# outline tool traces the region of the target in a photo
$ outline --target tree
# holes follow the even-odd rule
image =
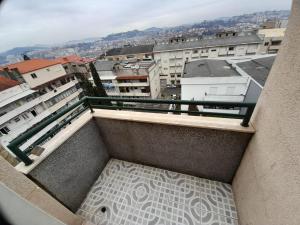
[[[108,96],[104,88],[100,78],[95,67],[93,63],[91,62],[89,65],[92,75],[95,85],[96,91],[95,91],[96,96],[101,97],[108,97]],[[100,104],[111,105],[112,105],[110,101],[106,100],[102,101],[100,101]]]
[[[25,54],[23,56],[24,61],[25,60],[26,62],[26,60],[30,60],[30,57]]]

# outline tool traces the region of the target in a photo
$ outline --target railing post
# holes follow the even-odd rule
[[[90,109],[91,113],[95,112],[94,111],[90,103],[88,98],[85,99],[85,100],[87,104]]]
[[[8,146],[8,147],[20,160],[24,162],[26,166],[27,166],[33,163],[33,160],[28,157],[26,153],[22,151],[16,146]]]
[[[248,106],[246,112],[246,113],[241,124],[241,126],[246,127],[250,126],[249,125],[249,122],[251,118],[252,114],[254,110],[254,106],[250,105],[252,106]]]

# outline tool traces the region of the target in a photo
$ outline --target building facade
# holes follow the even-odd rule
[[[1,144],[4,148],[15,138],[32,127],[35,126],[49,116],[59,112],[68,106],[73,104],[79,100],[79,96],[82,90],[79,86],[77,78],[72,74],[67,74],[63,66],[54,60],[33,59],[9,65],[4,68],[6,71],[12,70],[17,71],[25,81],[24,83],[17,82],[3,76],[0,77],[2,79],[6,79],[6,83],[16,82],[10,87],[3,87],[0,91],[0,118]],[[54,127],[61,121],[65,119],[79,109],[76,108],[66,116],[61,118],[59,121],[51,124],[25,143],[21,148],[25,149],[40,137]]]
[[[154,99],[159,97],[160,93],[160,88],[159,69],[157,65],[154,61],[138,61],[130,63],[126,63],[122,62],[120,63],[109,61],[96,61],[95,66],[105,89],[107,94],[110,96],[127,97],[131,97],[150,98]]]
[[[161,71],[160,77],[162,86],[171,84],[176,85],[180,85],[181,77],[183,71],[184,63],[187,61],[192,61],[207,58],[211,58],[235,56],[241,56],[257,54],[260,45],[263,41],[253,32],[247,32],[239,33],[231,32],[227,33],[219,33],[214,37],[208,37],[202,38],[173,40],[157,44],[153,49],[155,61],[159,64]]]
[[[262,56],[240,57],[236,57],[225,59],[204,59],[185,63],[182,80],[181,89],[181,100],[190,100],[226,102],[257,102],[259,96],[267,79],[270,70],[271,70],[275,57],[275,55],[260,55]],[[241,113],[241,109],[216,107],[213,108],[209,107],[204,108],[198,107],[199,110],[207,112],[239,113]],[[187,110],[188,106],[182,105],[182,109]]]
[[[263,41],[264,42],[260,45],[259,52],[259,53],[264,54],[271,54],[276,53],[278,52],[282,42],[285,34],[286,28],[274,28],[272,29],[262,29],[258,30],[258,34],[261,38]]]

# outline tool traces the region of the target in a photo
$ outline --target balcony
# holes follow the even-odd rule
[[[78,83],[78,81],[70,81],[70,82],[57,88],[56,88],[55,92],[54,90],[39,97],[7,113],[1,117],[0,116],[1,121],[5,122],[10,120],[24,112],[32,108],[37,105],[43,103],[41,102],[46,101],[63,92],[67,90],[72,87]]]
[[[234,119],[236,115],[227,114],[226,118],[219,118],[217,113],[198,116],[171,115],[166,113],[177,111],[170,109],[145,109],[121,104],[130,102],[143,103],[179,104],[227,104],[221,103],[142,99],[107,98],[85,97],[80,101],[60,112],[13,141],[8,147],[23,161],[15,169],[29,176],[49,192],[53,196],[79,216],[94,224],[212,224],[216,223],[239,224],[232,190],[230,184],[241,160],[244,150],[255,130],[251,126],[246,127],[254,105],[238,103],[247,109],[247,113]],[[19,151],[18,147],[22,142],[82,104],[89,108],[93,111],[82,110],[59,127],[43,136],[32,145],[40,145],[44,150],[40,156],[32,154],[30,149],[23,152]],[[117,103],[110,105],[98,103],[105,100]],[[46,139],[52,136],[56,135],[44,144]],[[243,127],[240,119],[244,120]],[[65,129],[61,129],[70,123]]]
[[[134,82],[130,83],[129,82],[127,83],[119,83],[115,86],[124,87],[144,87],[149,86],[149,82],[138,82],[132,83]]]
[[[44,101],[46,101],[55,96],[62,93],[63,92],[69,89],[79,83],[78,82],[77,80],[73,80],[75,81],[71,81],[59,87],[55,88],[55,90],[49,92],[41,96],[41,99]]]

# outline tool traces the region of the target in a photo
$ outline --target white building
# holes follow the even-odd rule
[[[160,93],[160,86],[159,69],[157,65],[154,61],[139,61],[128,63],[121,63],[110,61],[96,61],[95,65],[96,69],[106,91],[109,96],[124,97],[131,97],[150,98],[155,99],[159,97]]]
[[[154,46],[154,60],[159,64],[161,71],[160,77],[162,85],[163,86],[167,84],[180,84],[181,76],[185,61],[192,61],[204,58],[212,58],[234,56],[238,56],[253,55],[257,53],[259,46],[263,41],[253,32],[247,32],[239,33],[232,32],[228,33],[222,33],[218,34],[214,37],[206,37],[201,39],[197,38],[193,39],[172,39],[167,42],[160,43]]]
[[[235,57],[226,59],[206,59],[188,62],[185,65],[181,82],[181,100],[187,100],[212,101],[225,102],[256,102],[267,78],[275,58],[275,55],[268,56]],[[201,111],[210,112],[239,113],[241,110],[234,108],[227,108],[217,107],[213,108],[209,107],[202,108],[201,106],[197,108]],[[187,110],[189,106],[182,105],[182,110]]]
[[[34,59],[6,66],[5,67],[6,71],[12,70],[17,71],[24,79],[27,83],[18,83],[2,76],[1,79],[7,79],[5,83],[11,83],[15,82],[13,85],[3,87],[0,91],[0,135],[1,145],[6,148],[10,141],[14,139],[31,127],[36,125],[50,115],[55,114],[69,105],[73,104],[79,100],[79,96],[82,91],[78,86],[78,82],[75,76],[71,74],[67,74],[62,65],[52,60]],[[73,111],[48,126],[24,144],[20,149],[24,149],[68,116],[77,109],[74,109]]]

